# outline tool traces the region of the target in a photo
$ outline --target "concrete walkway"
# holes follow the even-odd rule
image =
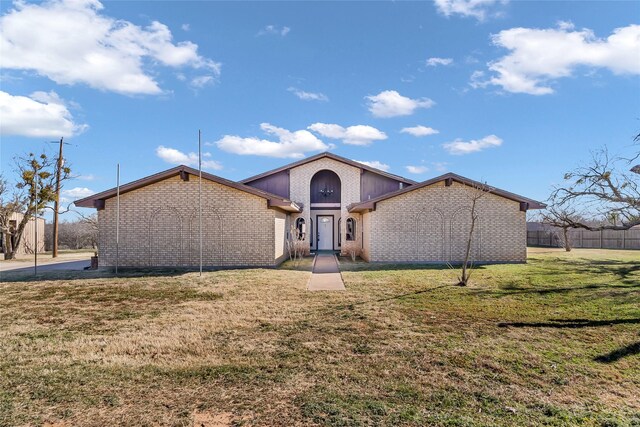
[[[312,274],[307,288],[312,291],[337,290],[345,290],[345,288],[339,269],[335,254],[329,253],[320,253],[316,255]]]

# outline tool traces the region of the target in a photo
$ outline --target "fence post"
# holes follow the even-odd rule
[[[600,247],[602,250],[603,246],[603,231],[601,228],[600,233]]]
[[[583,245],[583,234],[584,230],[582,229],[580,229],[580,246],[581,248],[585,247]]]
[[[622,249],[626,249],[626,231],[628,230],[622,230]]]

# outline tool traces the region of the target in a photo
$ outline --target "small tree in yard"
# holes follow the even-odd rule
[[[18,178],[15,191],[10,196],[7,192],[6,180],[3,184],[4,188],[0,187],[0,224],[3,233],[10,235],[2,241],[12,242],[5,249],[5,259],[14,259],[18,248],[22,240],[24,231],[29,221],[56,199],[55,186],[55,175],[53,171],[56,165],[56,160],[50,160],[45,153],[38,156],[31,153],[26,157],[19,157],[15,159]],[[9,228],[9,217],[15,212],[23,214],[19,224],[14,228]],[[61,174],[61,180],[68,179],[70,172],[70,168],[64,167]]]
[[[474,240],[478,219],[478,214],[477,212],[479,200],[494,190],[485,183],[478,183],[471,186],[466,186],[467,195],[470,205],[470,226],[468,235],[466,240],[465,253],[461,268],[460,275],[458,278],[457,286],[467,286],[470,278],[473,267],[473,260],[471,255],[471,251]]]
[[[294,265],[297,265],[298,261],[303,257],[305,250],[304,236],[302,232],[298,228],[293,225],[291,225],[286,242],[289,256],[289,259],[293,261]]]
[[[575,220],[581,219],[581,216],[576,209],[565,206],[561,206],[549,205],[545,211],[540,214],[540,222],[554,228],[554,233],[562,246],[567,252],[571,252],[572,246],[569,231],[572,229],[579,228],[574,225]],[[561,229],[561,234],[556,231],[557,229]]]

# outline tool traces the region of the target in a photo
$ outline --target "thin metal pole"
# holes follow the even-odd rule
[[[116,205],[116,255],[115,272],[116,276],[118,274],[119,260],[119,233],[120,211],[120,166],[118,162],[117,167],[117,182]]]
[[[34,217],[35,227],[35,235],[34,256],[34,275],[37,275],[37,264],[38,242],[37,222],[38,216],[38,172],[36,167],[35,175],[34,180],[35,178],[35,213]]]
[[[199,176],[199,275],[202,276],[203,264],[203,249],[202,226],[202,181],[201,142],[201,129],[198,132],[198,154]]]

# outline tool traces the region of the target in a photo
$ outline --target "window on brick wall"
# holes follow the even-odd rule
[[[306,230],[305,219],[300,217],[296,219],[296,226],[297,236],[298,240],[304,240],[306,232]]]
[[[355,241],[356,239],[356,221],[355,219],[350,217],[346,221],[346,240],[349,241]]]
[[[310,220],[310,235],[309,233],[310,239],[310,246],[313,246],[314,242],[313,243],[314,229],[314,223],[312,217]]]
[[[341,225],[342,220],[343,219],[339,218],[338,223],[338,247],[341,247],[342,236]]]

